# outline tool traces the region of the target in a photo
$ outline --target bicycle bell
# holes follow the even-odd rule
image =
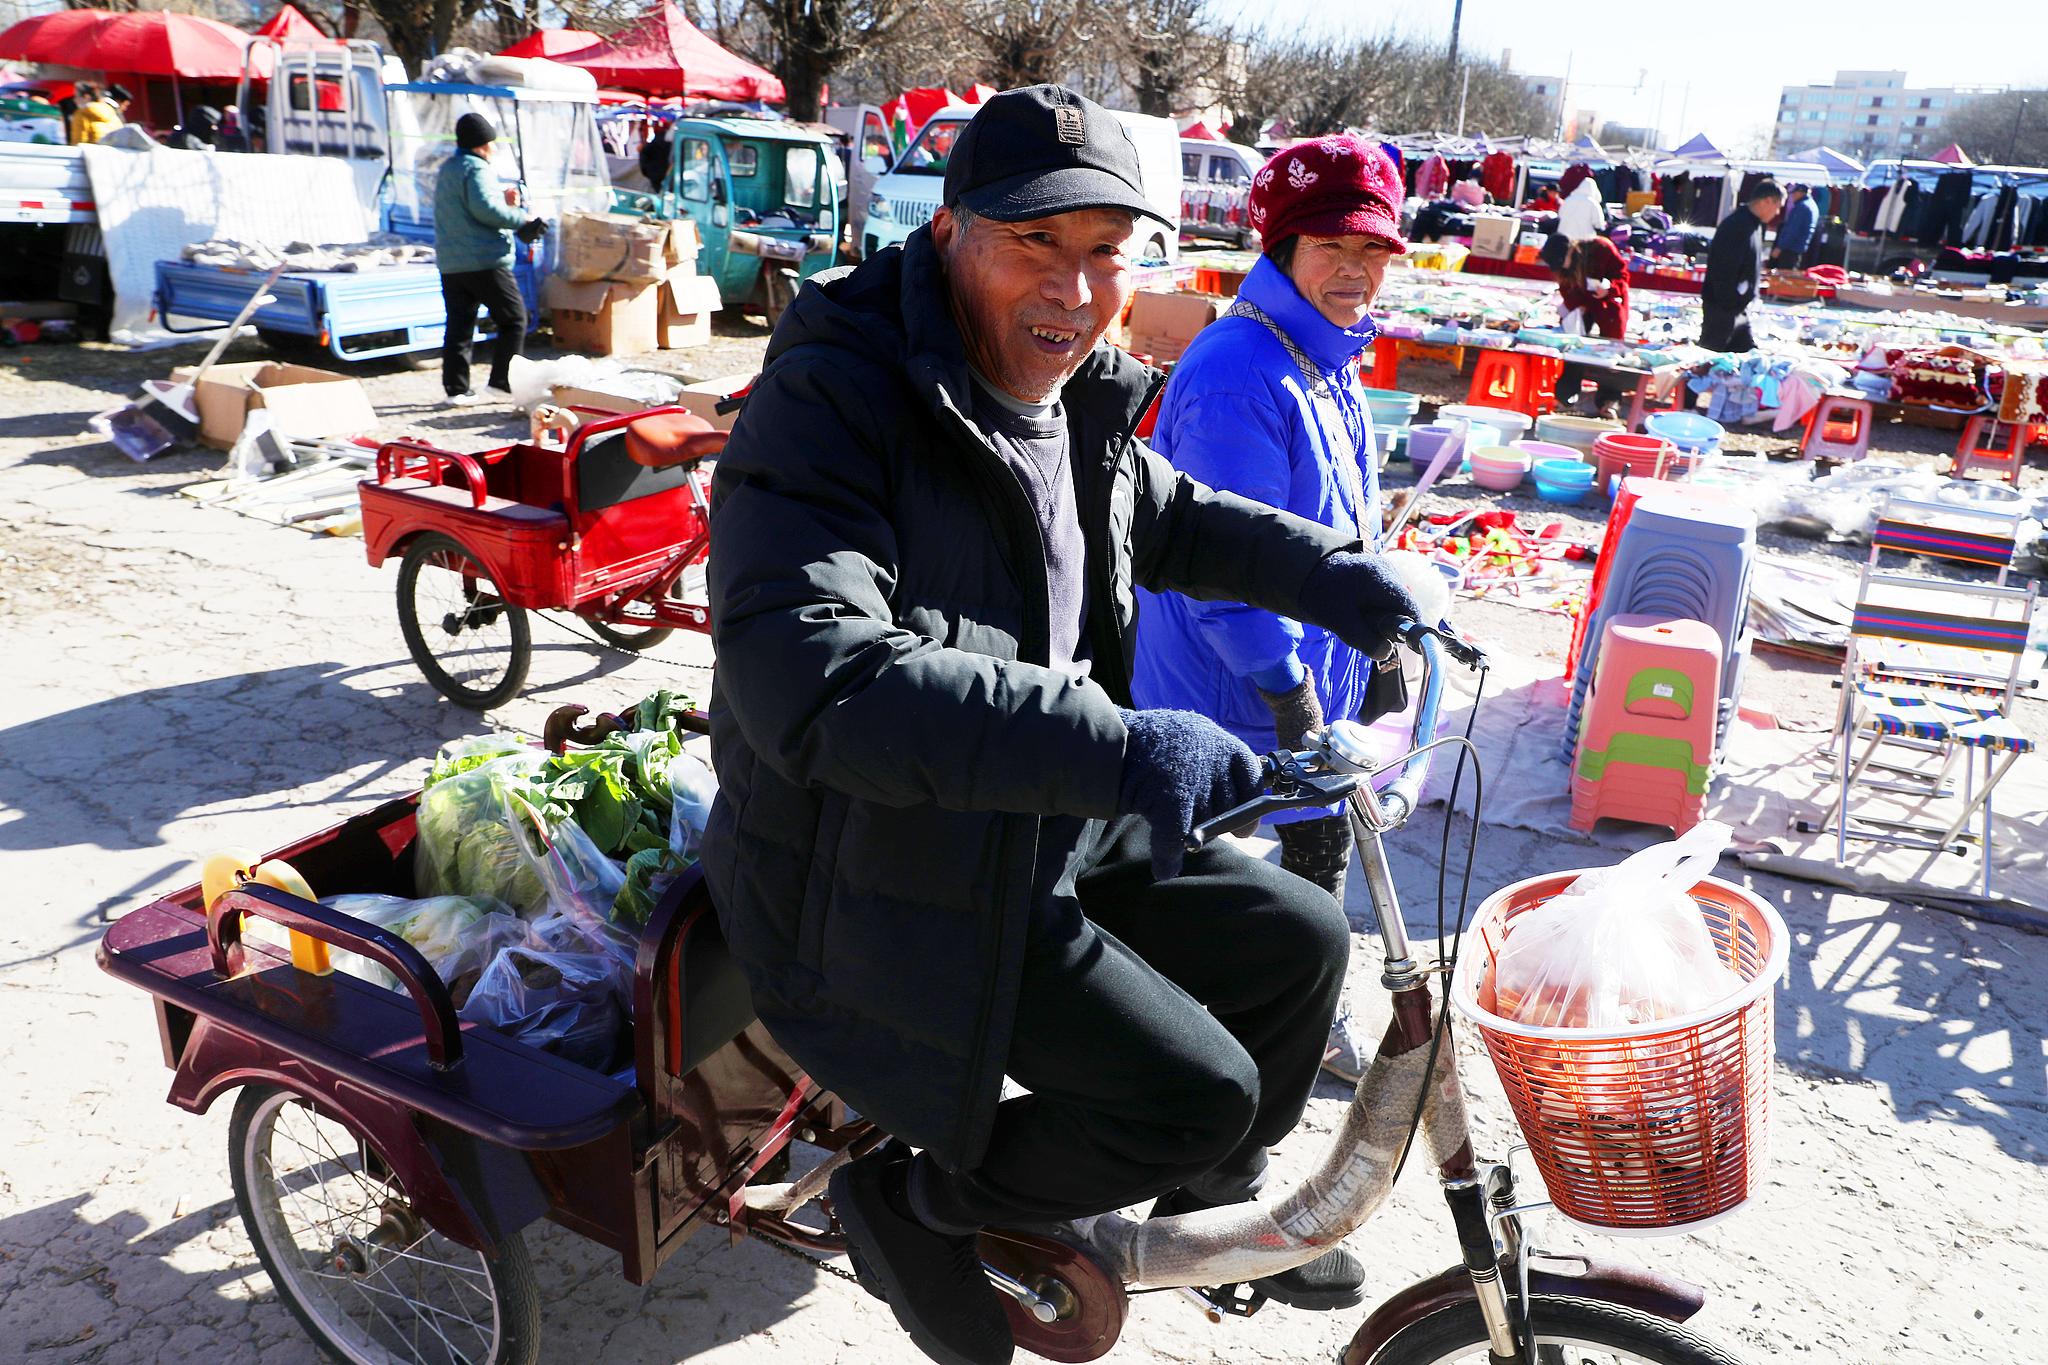
[[[1381,767],[1380,742],[1368,727],[1353,720],[1341,719],[1328,724],[1323,731],[1321,748],[1331,769],[1341,773],[1368,774]]]

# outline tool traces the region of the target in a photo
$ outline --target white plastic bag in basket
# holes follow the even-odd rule
[[[1711,872],[1733,835],[1730,826],[1719,822],[1702,822],[1680,839],[1645,849],[1614,867],[1589,871],[1549,902],[1513,917],[1494,966],[1495,1011],[1503,1017],[1533,1026],[1600,1029],[1620,1028],[1696,1013],[1739,991],[1744,983],[1719,957],[1689,890]]]

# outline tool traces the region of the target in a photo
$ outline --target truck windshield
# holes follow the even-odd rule
[[[917,139],[894,168],[893,173],[944,176],[952,147],[966,124],[966,120],[948,120],[928,122]]]
[[[819,155],[817,147],[797,145],[787,147],[784,152],[785,172],[785,202],[790,206],[808,209],[816,205],[817,198]]]

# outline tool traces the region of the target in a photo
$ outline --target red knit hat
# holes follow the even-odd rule
[[[1388,242],[1398,254],[1408,251],[1400,230],[1400,206],[1405,196],[1401,176],[1381,147],[1352,136],[1336,135],[1302,143],[1279,153],[1254,175],[1249,199],[1250,221],[1269,245],[1301,232],[1321,236],[1368,235]]]

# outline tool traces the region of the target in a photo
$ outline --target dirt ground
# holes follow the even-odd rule
[[[427,687],[405,652],[392,611],[392,569],[366,565],[360,542],[311,536],[191,504],[176,489],[218,471],[219,453],[181,453],[138,466],[83,432],[86,417],[125,399],[139,380],[198,358],[197,345],[140,356],[88,346],[0,351],[0,870],[13,894],[0,926],[0,1360],[42,1365],[311,1365],[315,1355],[257,1263],[229,1192],[225,1100],[202,1116],[171,1109],[148,1000],[96,969],[92,952],[109,919],[193,878],[194,861],[231,844],[270,848],[417,787],[438,744],[500,728],[530,734],[563,701],[614,709],[664,685],[704,691],[711,661],[703,640],[681,636],[644,657],[599,650],[543,617],[527,690],[488,718],[450,707]],[[1744,1359],[2005,1365],[2048,1334],[2041,1296],[2048,1246],[2035,1211],[2048,1195],[2048,939],[1928,908],[1745,872],[1728,861],[1720,873],[1776,905],[1791,930],[1791,963],[1777,990],[1772,1165],[1751,1206],[1733,1220],[1680,1237],[1617,1241],[1547,1220],[1550,1247],[1651,1265],[1705,1286],[1709,1303],[1694,1325]],[[880,1305],[853,1287],[758,1246],[700,1234],[642,1288],[624,1283],[616,1256],[556,1226],[528,1230],[545,1311],[544,1362],[896,1365],[920,1359]],[[1365,1313],[1266,1312],[1212,1327],[1175,1295],[1139,1296],[1112,1362],[1329,1361]],[[1437,1188],[1412,1169],[1381,1213],[1349,1242],[1371,1265],[1370,1302],[1456,1259]],[[396,363],[364,367],[383,436],[412,432],[468,450],[504,443],[524,430],[506,409],[438,410],[438,376]],[[1538,872],[1611,864],[1622,851],[1589,838],[1563,841],[1455,821],[1453,872],[1473,837],[1477,895]],[[1424,955],[1438,952],[1439,810],[1389,841],[1406,920]],[[1533,655],[1562,649],[1564,618],[1477,602],[1458,618],[1493,649]],[[1748,677],[1784,719],[1832,713],[1826,672],[1760,655]],[[1500,1156],[1516,1134],[1492,1067],[1463,1031],[1458,1045],[1482,1152]],[[1345,1115],[1345,1090],[1325,1083],[1274,1160],[1283,1184],[1308,1170]],[[764,342],[758,326],[722,326],[714,346],[658,360],[695,379],[744,370]],[[1378,945],[1354,874],[1352,1001],[1369,1026],[1381,1017]],[[1418,365],[1413,382],[1435,402],[1463,393]],[[1787,539],[1786,551],[1853,561],[1853,550]]]

